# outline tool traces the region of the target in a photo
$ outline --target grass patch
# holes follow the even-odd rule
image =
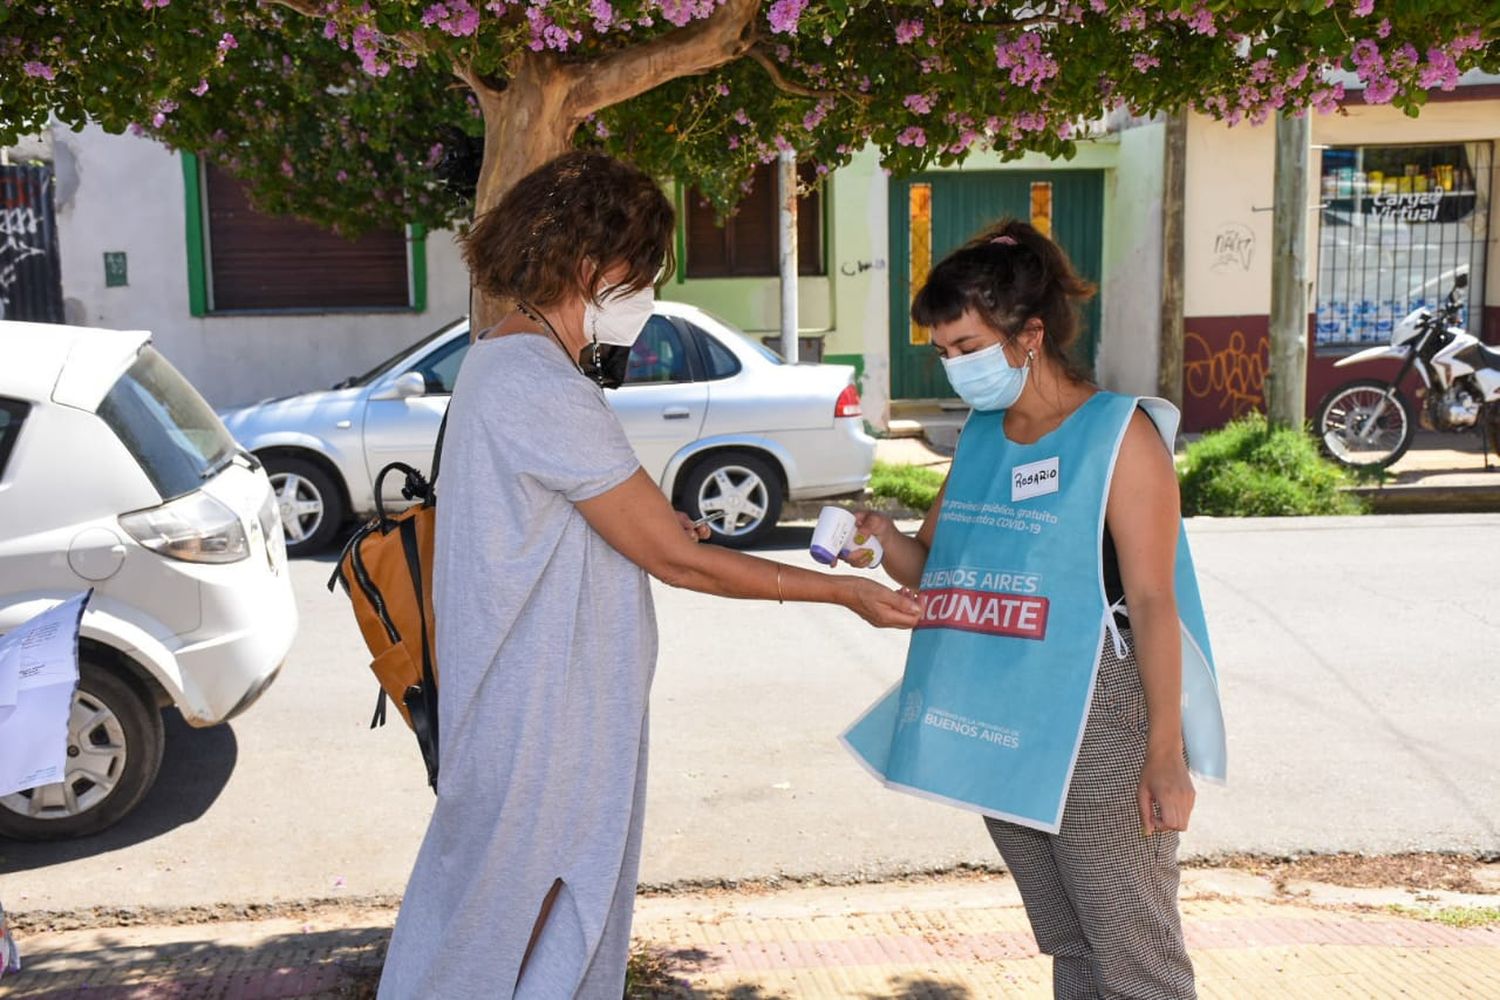
[[[1352,476],[1319,453],[1313,438],[1298,429],[1270,427],[1263,415],[1253,414],[1208,434],[1189,446],[1178,468],[1184,515],[1239,516],[1289,516],[1363,514],[1364,504],[1340,489],[1351,484]]]
[[[932,469],[906,464],[895,464],[876,461],[868,488],[874,496],[893,500],[910,509],[923,512],[928,511],[934,502],[945,478],[943,474]]]
[[[1452,907],[1435,910],[1425,910],[1398,904],[1392,904],[1386,908],[1396,915],[1421,919],[1460,929],[1468,929],[1500,924],[1500,907]]]

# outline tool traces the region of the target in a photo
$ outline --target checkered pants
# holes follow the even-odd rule
[[[1054,835],[986,817],[985,823],[1020,891],[1040,950],[1054,958],[1054,996],[1059,1000],[1099,1000],[1113,997],[1134,1000],[1179,1000],[1196,997],[1192,965],[1186,952],[1177,905],[1179,876],[1176,832],[1143,837],[1136,795],[1147,743],[1147,712],[1133,649],[1123,658],[1116,656],[1111,642],[1106,640],[1093,699],[1058,834]]]

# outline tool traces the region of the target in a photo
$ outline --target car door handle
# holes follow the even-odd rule
[[[668,420],[675,420],[688,419],[691,414],[689,409],[682,407],[671,407],[663,410],[662,415],[663,419]]]

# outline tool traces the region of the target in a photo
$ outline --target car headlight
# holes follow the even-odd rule
[[[243,526],[235,512],[226,505],[198,490],[158,507],[120,516],[121,527],[143,546],[164,556],[191,562],[210,563],[230,563],[246,558],[249,553],[249,542]]]

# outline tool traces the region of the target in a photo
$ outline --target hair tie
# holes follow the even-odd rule
[[[993,244],[1012,246],[1018,245],[1018,241],[1009,235],[1001,235],[992,238],[989,242]]]

